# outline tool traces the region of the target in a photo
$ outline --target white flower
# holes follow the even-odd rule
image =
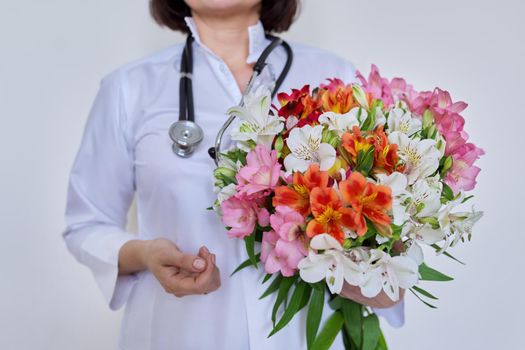
[[[307,257],[303,258],[298,265],[301,278],[308,283],[316,283],[324,278],[332,294],[336,294],[340,293],[342,289],[344,281],[353,285],[360,285],[363,274],[363,270],[358,259],[354,261],[349,257],[346,256],[340,243],[331,236],[327,234],[321,234],[315,236],[310,243],[311,248]],[[324,250],[323,254],[318,254],[313,250]],[[355,252],[355,257],[359,252]]]
[[[335,130],[338,134],[340,136],[346,131],[351,129],[354,126],[359,126],[359,124],[356,113],[359,108],[355,108],[347,113],[343,114],[339,114],[332,112],[326,112],[320,115],[318,120],[321,125],[327,125],[329,130]]]
[[[223,188],[218,192],[217,197],[220,205],[224,201],[228,199],[237,193],[236,187],[237,185],[233,183],[228,185]]]
[[[232,183],[220,189],[216,187],[217,193],[217,199],[214,203],[213,205],[213,209],[218,212],[220,209],[220,205],[226,200],[233,196],[237,193],[236,186],[236,184]]]
[[[459,198],[447,204],[440,212],[438,216],[438,220],[440,227],[445,234],[445,244],[440,248],[439,253],[441,253],[450,247],[455,245],[466,236],[469,238],[472,233],[473,225],[483,216],[483,212],[474,210],[473,207],[471,212],[461,212],[451,213],[452,208],[459,204],[463,196],[460,196]]]
[[[385,124],[387,120],[381,108],[376,108],[375,119],[375,123],[373,128],[375,129],[377,126]]]
[[[406,236],[410,238],[409,242],[409,247],[406,252],[406,254],[414,259],[419,266],[423,262],[424,258],[423,251],[420,244],[432,245],[444,239],[445,235],[442,230],[438,229],[433,229],[430,224],[427,223],[422,225],[418,225],[413,223],[407,223],[403,228],[402,233],[402,237]]]
[[[434,182],[434,178],[419,179],[411,187],[411,202],[409,206],[408,211],[411,215],[420,218],[431,216],[438,212],[441,207],[441,189]],[[426,180],[430,179],[430,183]]]
[[[464,239],[465,235],[469,240],[472,233],[472,229],[474,225],[483,215],[483,211],[475,211],[473,207],[471,212],[458,212],[451,214],[451,228],[454,233],[454,239],[450,246],[456,245],[460,240]]]
[[[388,186],[392,192],[392,205],[393,223],[397,225],[401,225],[410,217],[404,204],[406,198],[410,196],[409,192],[407,190],[408,181],[406,176],[403,174],[398,172],[394,172],[390,175],[380,174],[376,175],[379,183],[382,185]]]
[[[296,128],[292,129],[286,142],[291,152],[284,160],[284,164],[287,172],[298,171],[305,172],[311,163],[318,163],[321,170],[325,171],[331,168],[335,161],[336,155],[336,151],[330,144],[321,142],[323,126],[319,125],[314,127],[307,125],[300,128]]]
[[[396,130],[389,135],[389,141],[392,143],[397,144],[399,148],[398,152],[400,159],[405,164],[405,169],[404,173],[407,175],[409,184],[413,184],[416,180],[425,178],[433,174],[438,169],[439,163],[440,153],[435,146],[437,141],[430,139],[418,139],[420,138],[411,139],[405,134]]]
[[[395,131],[401,132],[409,136],[411,136],[418,131],[421,130],[422,124],[421,119],[413,117],[411,113],[400,108],[395,108],[390,111],[388,118],[388,132],[391,133]]]
[[[271,103],[271,94],[269,90],[262,85],[253,92],[248,93],[245,97],[243,105],[230,108],[227,113],[243,119],[241,123],[237,123],[233,128],[231,134],[232,139],[239,142],[239,148],[250,151],[250,148],[248,141],[252,141],[256,144],[263,144],[270,148],[274,138],[278,134],[284,129],[284,119],[270,113]]]
[[[399,300],[399,288],[409,289],[418,282],[418,265],[410,256],[399,256],[391,257],[389,254],[373,248],[370,252],[370,257],[368,261],[369,269],[367,273],[365,273],[363,283],[360,285],[362,294],[368,298],[372,298],[376,296],[383,290],[393,302]]]
[[[286,119],[285,126],[287,130],[289,130],[296,126],[298,123],[299,119],[295,116],[290,116]]]

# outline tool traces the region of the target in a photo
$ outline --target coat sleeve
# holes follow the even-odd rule
[[[130,240],[138,238],[133,234],[125,230],[128,210],[135,190],[134,175],[133,152],[128,135],[129,128],[123,102],[122,88],[118,74],[113,73],[102,80],[84,129],[82,139],[69,176],[65,214],[66,227],[62,233],[68,249],[77,260],[91,270],[99,287],[111,309],[115,310],[124,305],[136,279],[136,275],[118,276],[118,253],[123,244]]]

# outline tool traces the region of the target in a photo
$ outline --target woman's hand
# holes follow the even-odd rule
[[[206,294],[216,290],[220,287],[220,274],[215,262],[215,255],[210,253],[206,247],[201,247],[197,256],[182,253],[174,243],[166,239],[156,239],[150,241],[146,248],[144,259],[146,267],[152,272],[163,287],[165,291],[178,297],[195,294]]]
[[[180,297],[195,294],[206,294],[216,290],[221,286],[220,273],[215,263],[215,255],[210,253],[208,249],[204,246],[199,249],[198,255],[192,255],[181,252],[175,244],[168,239],[161,238],[147,241],[133,240],[124,244],[119,253],[119,274],[125,274],[147,269],[151,271],[167,293]]]
[[[399,300],[395,302],[390,299],[383,290],[376,297],[372,298],[367,298],[361,294],[360,287],[351,285],[345,282],[342,290],[340,294],[343,297],[364,305],[376,308],[388,308],[393,306],[401,301],[404,297],[405,290],[400,288],[400,296]]]

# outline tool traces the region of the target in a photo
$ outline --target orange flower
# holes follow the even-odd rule
[[[305,217],[310,214],[310,191],[316,187],[327,187],[329,178],[328,172],[324,171],[320,171],[319,164],[311,164],[308,169],[303,175],[300,171],[293,174],[293,183],[291,187],[287,186],[279,186],[275,188],[275,195],[273,199],[273,206],[284,205],[294,209]]]
[[[363,136],[358,126],[353,126],[352,131],[350,132],[345,132],[342,137],[342,145],[344,149],[348,152],[354,165],[356,164],[358,155],[360,151],[366,152],[369,149],[374,146],[374,139],[368,136]]]
[[[367,231],[367,226],[365,217],[372,221],[378,230],[383,235],[389,236],[391,219],[387,212],[392,208],[392,199],[391,190],[389,187],[368,182],[364,176],[358,172],[352,172],[348,179],[339,183],[339,188],[344,202],[352,207],[356,213],[355,218],[356,232],[359,236],[363,236]]]
[[[354,99],[351,85],[346,85],[339,79],[336,78],[332,79],[328,79],[330,84],[321,84],[318,94],[318,98],[321,102],[324,111],[331,111],[340,114],[346,113],[354,107],[358,106],[358,103]]]
[[[332,236],[342,244],[343,244],[345,236],[343,227],[354,230],[355,228],[354,212],[351,208],[344,207],[342,202],[334,189],[330,187],[315,187],[310,194],[310,200],[311,210],[314,217],[307,225],[306,232],[308,237],[312,237],[324,233],[330,234]]]
[[[390,174],[396,170],[396,166],[398,161],[398,148],[397,144],[390,144],[386,135],[383,130],[383,126],[379,126],[374,132],[374,145],[375,149],[374,160],[374,169],[375,173],[385,173]]]

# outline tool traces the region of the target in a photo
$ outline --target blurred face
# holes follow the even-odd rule
[[[261,5],[261,0],[185,0],[186,4],[190,7],[193,13],[197,13],[201,15],[210,15],[221,16],[244,13],[257,13]]]

